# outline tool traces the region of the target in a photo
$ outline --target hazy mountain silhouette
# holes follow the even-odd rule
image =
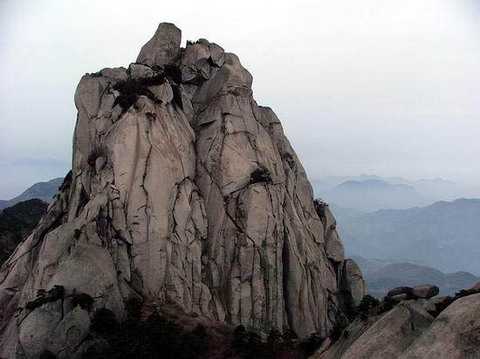
[[[430,283],[436,285],[440,288],[440,294],[447,295],[453,295],[462,289],[471,287],[480,280],[480,278],[468,272],[444,273],[434,268],[411,263],[393,263],[388,261],[375,259],[369,259],[359,256],[352,257],[360,267],[367,283],[368,290],[369,294],[379,297],[385,296],[391,288],[403,286],[412,286]]]
[[[428,204],[429,200],[418,193],[413,186],[402,184],[392,184],[382,180],[370,179],[369,180],[359,181],[350,180],[342,183],[336,186],[331,190],[324,193],[323,198],[328,202],[333,202],[345,207],[359,210],[370,211],[387,208],[406,208]]]
[[[438,201],[446,200],[450,201],[459,198],[475,198],[480,197],[480,188],[475,188],[440,178],[429,179],[411,180],[399,177],[382,177],[374,175],[361,175],[359,176],[339,176],[325,177],[312,182],[316,196],[345,208],[351,208],[367,212],[382,209],[404,209],[419,206],[426,206]]]
[[[57,192],[60,185],[62,184],[63,178],[55,178],[49,181],[36,183],[27,189],[19,195],[9,200],[0,200],[0,209],[6,208],[14,205],[14,204],[36,198],[48,203],[52,201],[53,197]]]
[[[441,201],[426,207],[420,207],[401,210],[383,210],[355,215],[339,207],[332,206],[340,232],[350,255],[358,255],[369,258],[380,258],[395,262],[405,261],[437,268],[445,272],[468,271],[476,274],[480,273],[480,264],[478,260],[480,253],[479,239],[480,235],[480,199],[459,199],[451,202]]]

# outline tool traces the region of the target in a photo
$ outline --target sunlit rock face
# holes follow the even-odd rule
[[[45,350],[65,359],[78,356],[96,340],[87,334],[95,309],[107,308],[121,321],[126,315],[125,305],[132,298],[148,303],[174,303],[183,311],[234,325],[241,324],[263,331],[292,329],[302,338],[316,331],[325,337],[331,332],[343,308],[339,283],[352,281],[345,277],[343,247],[336,231],[333,217],[324,204],[314,205],[311,187],[302,166],[284,134],[279,120],[270,108],[258,106],[252,96],[252,76],[241,64],[237,56],[204,39],[180,48],[181,31],[172,24],[161,24],[153,38],[143,46],[136,62],[127,68],[109,68],[82,77],[75,94],[78,117],[74,135],[72,172],[67,176],[55,200],[31,236],[26,239],[3,266],[0,273],[1,340],[0,357],[38,358]],[[79,294],[86,294],[94,300],[91,307],[78,305]]]

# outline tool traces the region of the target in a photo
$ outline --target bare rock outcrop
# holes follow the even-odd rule
[[[315,358],[328,359],[365,359],[370,358],[374,359],[393,358],[398,358],[412,343],[417,338],[429,327],[434,318],[426,312],[420,303],[411,300],[409,301],[404,301],[372,323],[371,321],[354,321],[345,331],[342,339],[337,342],[325,353],[314,356]]]
[[[337,337],[326,349],[322,348],[315,353],[312,358],[321,359],[356,359],[367,358],[434,359],[476,358],[480,357],[480,318],[478,314],[480,306],[480,289],[475,287],[457,292],[454,297],[435,297],[439,287],[428,285],[415,287],[399,287],[392,289],[386,297],[381,302],[369,296],[364,297],[360,304],[356,309],[356,315],[354,319]]]
[[[133,298],[151,304],[175,303],[182,311],[235,325],[239,324],[265,331],[273,328],[283,331],[290,329],[303,337],[315,332],[325,338],[332,332],[344,302],[339,286],[345,272],[354,300],[358,301],[363,290],[359,283],[360,272],[344,261],[343,247],[336,231],[333,217],[329,211],[318,212],[312,198],[312,189],[302,166],[284,134],[279,120],[270,108],[258,106],[252,96],[252,77],[236,56],[203,39],[180,48],[181,31],[172,24],[160,24],[153,38],[143,47],[135,63],[126,68],[109,68],[82,77],[75,94],[78,116],[74,136],[72,169],[47,212],[34,231],[2,266],[0,272],[0,358],[38,358],[47,351],[61,358],[76,358],[96,340],[88,331],[98,309],[111,311],[120,322],[126,316],[126,303]],[[80,306],[79,296],[92,304]]]

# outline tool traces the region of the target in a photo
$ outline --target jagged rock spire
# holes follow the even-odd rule
[[[176,60],[180,52],[181,38],[181,30],[177,28],[174,24],[168,23],[160,23],[154,35],[142,48],[137,58],[137,62],[151,66],[157,65],[160,66],[172,63]]]
[[[327,206],[314,206],[311,187],[301,163],[284,135],[280,121],[270,108],[258,106],[252,96],[252,77],[234,54],[226,53],[220,46],[203,39],[180,49],[180,31],[173,24],[160,24],[156,34],[142,49],[136,63],[126,68],[106,69],[82,77],[75,95],[78,118],[75,130],[72,170],[51,207],[34,232],[16,251],[0,270],[0,303],[2,307],[0,357],[11,357],[15,351],[28,358],[38,358],[45,349],[64,358],[74,357],[96,343],[95,337],[89,334],[90,321],[100,307],[109,310],[121,321],[126,315],[126,303],[132,298],[161,307],[165,303],[175,303],[179,310],[235,325],[241,324],[265,331],[292,329],[301,337],[317,332],[324,336],[330,333],[341,315],[346,289],[339,290],[339,283],[353,283],[341,279],[344,265],[343,249]],[[92,298],[92,306],[77,306],[79,294]]]

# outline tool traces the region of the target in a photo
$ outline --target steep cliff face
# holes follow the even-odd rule
[[[75,131],[72,169],[39,225],[2,267],[0,274],[1,339],[0,356],[36,358],[47,350],[60,357],[77,357],[94,340],[87,334],[94,309],[107,308],[120,320],[125,317],[125,305],[132,297],[147,303],[174,303],[185,312],[236,325],[241,324],[262,330],[290,328],[302,337],[317,331],[322,336],[329,336],[346,302],[357,302],[363,294],[362,280],[349,263],[344,263],[343,248],[335,228],[335,222],[327,206],[313,201],[311,186],[295,153],[284,135],[280,122],[271,109],[257,105],[252,96],[252,77],[236,56],[203,39],[181,48],[181,31],[173,25],[163,23],[149,42],[143,46],[136,62],[125,68],[109,68],[82,77],[75,95],[78,117]],[[92,309],[77,305],[80,293],[93,299]]]

